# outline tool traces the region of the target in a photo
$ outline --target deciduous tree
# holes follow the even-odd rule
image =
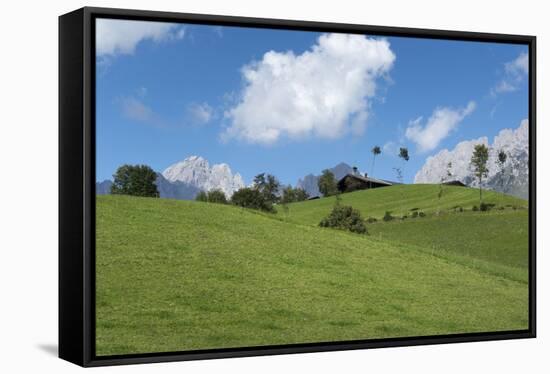
[[[336,180],[332,171],[325,169],[319,179],[318,184],[319,190],[325,197],[334,195],[338,192],[337,188],[337,184]]]
[[[483,178],[487,177],[489,171],[487,165],[488,160],[489,156],[488,148],[483,144],[476,144],[470,161],[470,165],[475,175],[478,180],[479,185],[479,189],[480,207],[482,203],[482,184]]]
[[[148,165],[130,165],[126,164],[119,167],[113,176],[114,180],[111,189],[111,194],[117,194],[146,197],[159,197],[159,193],[156,184],[156,174]]]

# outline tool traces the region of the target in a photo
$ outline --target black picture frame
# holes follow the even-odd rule
[[[302,21],[135,10],[85,7],[59,17],[59,357],[81,366],[97,366],[267,355],[403,346],[527,338],[536,337],[536,98],[536,37],[532,36],[483,33]],[[214,25],[296,30],[306,30],[355,33],[367,33],[372,35],[523,44],[529,46],[529,189],[529,329],[520,331],[457,334],[447,335],[300,344],[155,353],[96,357],[95,352],[95,119],[95,39],[94,21],[96,17],[108,18],[165,21]]]

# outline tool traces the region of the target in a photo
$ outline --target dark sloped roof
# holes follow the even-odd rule
[[[445,185],[460,186],[466,186],[465,184],[458,180],[454,180],[450,181],[444,182],[441,184]]]
[[[369,182],[390,186],[394,183],[387,181],[367,176],[367,177],[354,174],[347,174],[337,183],[339,183],[345,179],[345,178],[350,177],[364,182],[371,183]]]

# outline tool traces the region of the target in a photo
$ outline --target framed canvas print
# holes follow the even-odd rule
[[[535,337],[535,36],[493,34],[97,8],[82,8],[59,18],[59,178],[59,356],[82,366],[92,366]]]

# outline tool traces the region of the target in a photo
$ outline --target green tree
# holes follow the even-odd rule
[[[295,188],[294,191],[295,197],[295,201],[298,202],[307,200],[310,196],[309,195],[304,189],[300,188]]]
[[[208,202],[208,194],[204,191],[201,190],[196,196],[195,199],[197,201],[204,202]]]
[[[409,155],[408,148],[404,147],[401,147],[399,152],[398,157],[402,159],[403,167],[404,169],[405,163],[405,162],[409,161]]]
[[[479,189],[480,207],[482,203],[482,184],[483,178],[487,177],[488,173],[487,163],[489,156],[488,148],[483,144],[476,144],[470,160],[470,165],[473,170],[475,175],[478,180],[479,185]]]
[[[324,197],[335,195],[338,192],[337,187],[337,183],[334,175],[332,171],[325,169],[319,179],[318,182],[319,191],[323,194]]]
[[[269,212],[275,212],[272,203],[268,200],[265,197],[259,189],[246,187],[238,190],[234,193],[231,199],[232,204],[246,208],[254,209]]]
[[[276,177],[270,174],[263,173],[256,175],[253,181],[254,189],[258,190],[264,197],[268,201],[272,204],[276,203],[279,199],[278,195],[280,184]]]
[[[114,180],[111,189],[111,194],[117,194],[146,197],[159,197],[159,193],[155,183],[157,176],[155,172],[147,165],[128,165],[126,164],[119,167],[113,176]]]
[[[210,203],[227,204],[227,199],[224,192],[220,189],[212,189],[214,190],[210,190],[207,194],[207,201]]]
[[[285,204],[307,200],[309,196],[306,191],[300,188],[294,188],[290,185],[282,189],[282,195],[280,201],[281,203]]]

